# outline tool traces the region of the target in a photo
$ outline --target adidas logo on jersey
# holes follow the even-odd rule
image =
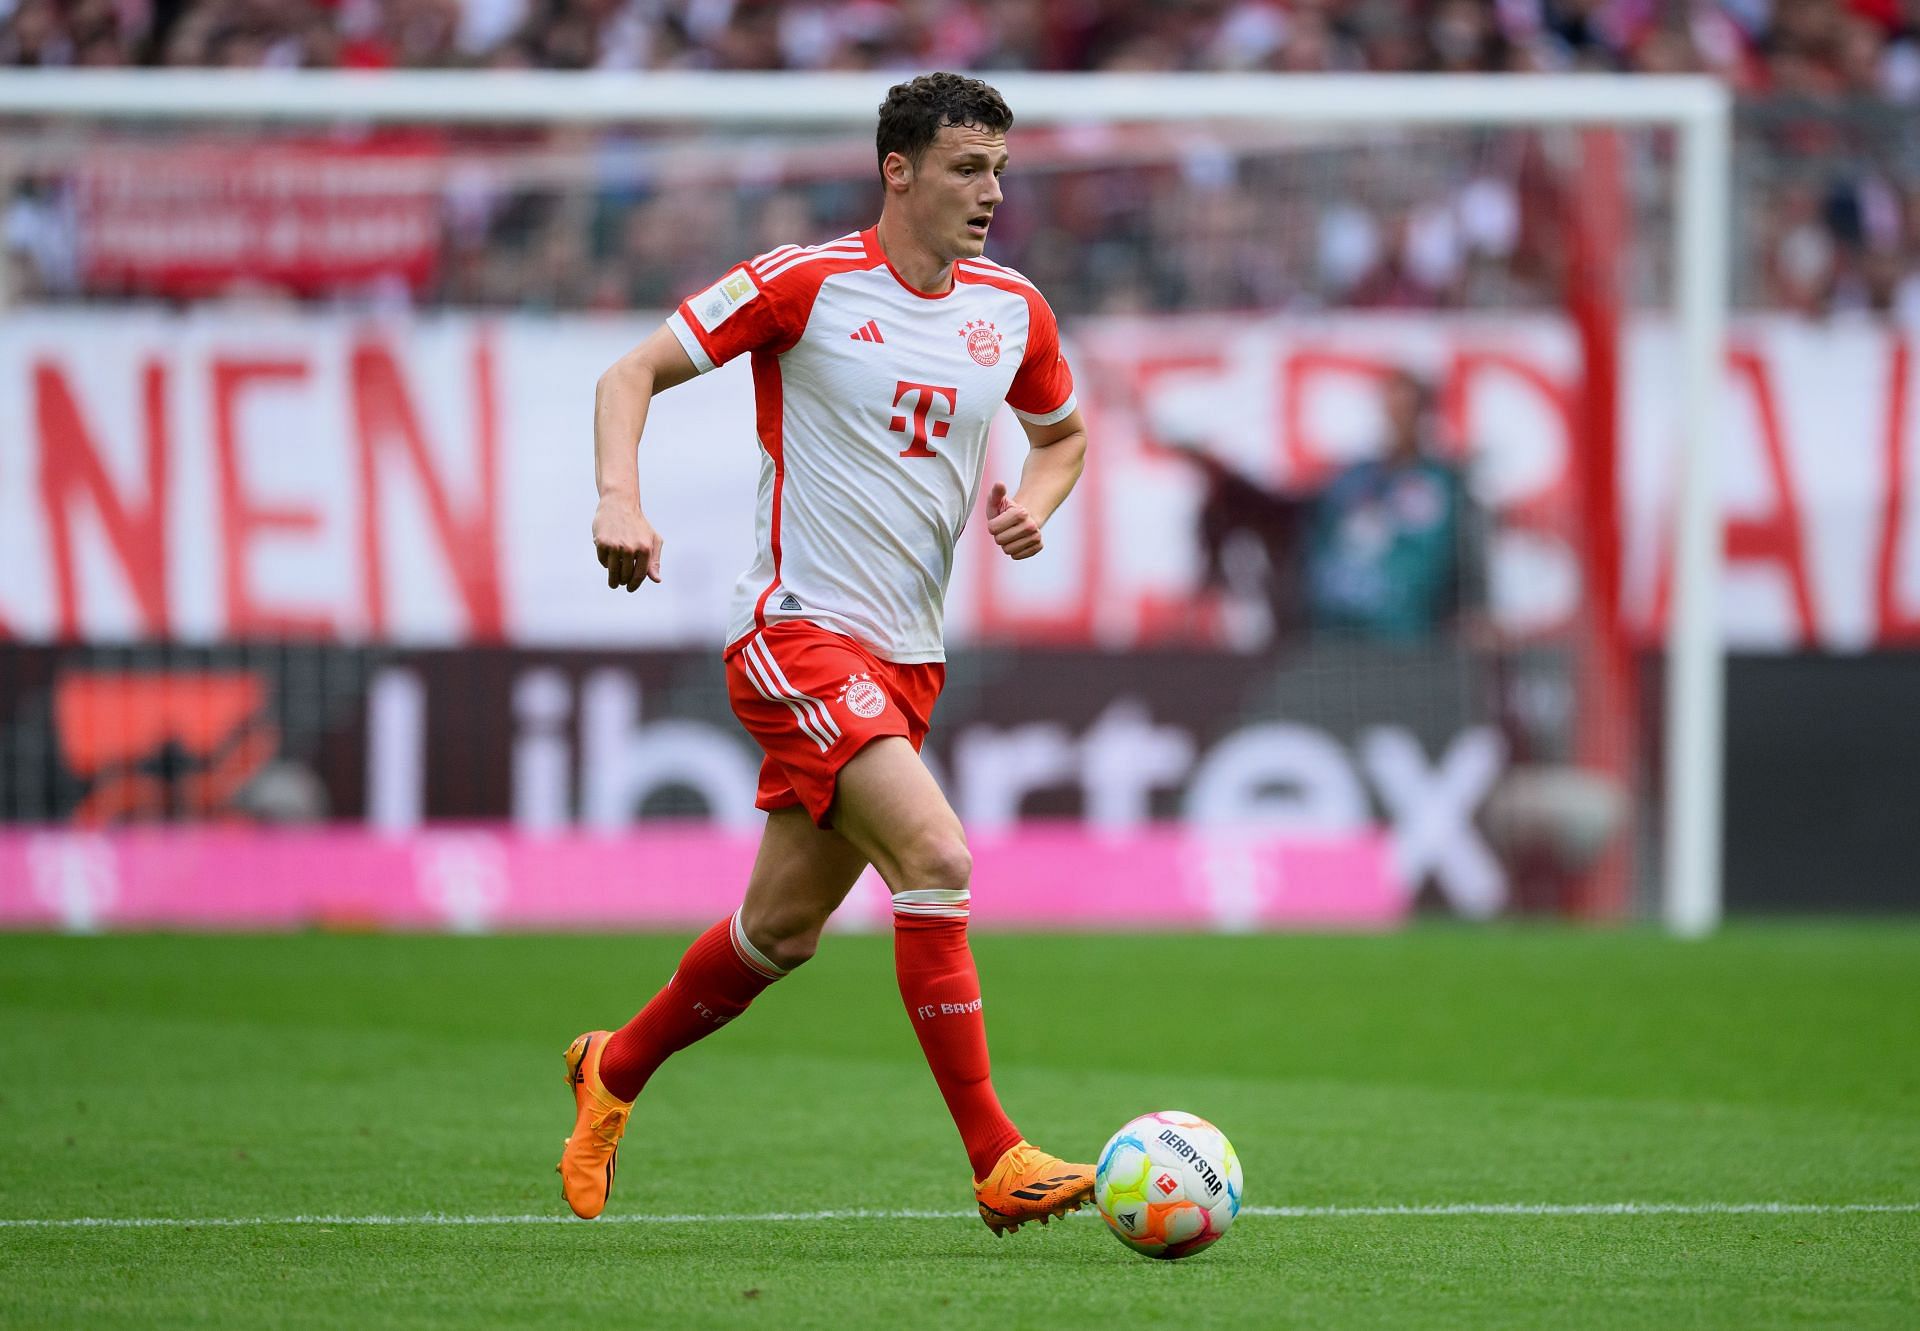
[[[854,340],[878,343],[884,343],[884,339],[875,321],[869,319],[867,323],[850,335],[850,340]]]
[[[803,607],[796,597],[792,593],[785,594],[778,606],[782,611],[795,612],[800,611]]]

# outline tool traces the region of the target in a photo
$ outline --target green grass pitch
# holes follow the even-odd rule
[[[1178,1107],[1214,1118],[1243,1156],[1249,1207],[1332,1208],[1332,1214],[1246,1214],[1222,1243],[1182,1264],[1140,1260],[1085,1216],[997,1241],[972,1218],[966,1164],[898,1004],[886,938],[841,936],[731,1028],[668,1065],[640,1103],[607,1221],[538,1223],[565,1214],[552,1164],[571,1117],[559,1053],[578,1029],[622,1020],[670,971],[684,938],[0,937],[0,1223],[0,1327],[961,1327],[1920,1327],[1920,928],[1888,925],[1748,925],[1692,946],[1642,931],[1426,927],[1387,937],[980,937],[977,941],[1001,1095],[1034,1140],[1085,1160],[1133,1113]],[[1647,1214],[1363,1214],[1368,1207],[1517,1203],[1564,1207],[1628,1202],[1897,1208]],[[19,1220],[278,1218],[340,1219],[242,1225],[51,1226]],[[847,1209],[934,1211],[919,1218],[739,1218]],[[483,1224],[418,1223],[428,1215],[502,1218]]]

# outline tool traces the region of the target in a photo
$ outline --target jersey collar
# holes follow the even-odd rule
[[[959,284],[959,270],[956,262],[949,265],[951,270],[949,286],[945,291],[934,293],[924,291],[913,286],[895,269],[878,240],[877,224],[860,233],[869,258],[878,259],[902,289],[923,300],[941,300],[951,295]]]

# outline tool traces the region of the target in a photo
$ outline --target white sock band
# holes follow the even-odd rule
[[[894,912],[899,915],[966,919],[969,914],[970,891],[964,889],[954,890],[920,889],[895,893],[892,897]]]
[[[786,975],[787,971],[777,966],[764,956],[748,939],[740,919],[740,914],[737,910],[730,920],[730,937],[736,952],[746,964],[772,978],[779,978]]]

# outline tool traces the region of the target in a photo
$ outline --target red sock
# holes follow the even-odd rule
[[[706,930],[686,951],[675,974],[645,1007],[606,1041],[598,1070],[607,1090],[622,1100],[634,1100],[658,1066],[672,1054],[712,1034],[743,1011],[759,993],[784,974],[755,949],[741,930],[737,913]]]
[[[990,1063],[979,981],[968,941],[965,897],[953,903],[954,893],[913,893],[896,896],[895,930],[896,972],[902,997],[929,1066],[963,1140],[976,1179],[984,1178],[1003,1153],[1020,1141],[1020,1133],[1003,1111],[990,1080]],[[948,898],[937,903],[918,899]]]

